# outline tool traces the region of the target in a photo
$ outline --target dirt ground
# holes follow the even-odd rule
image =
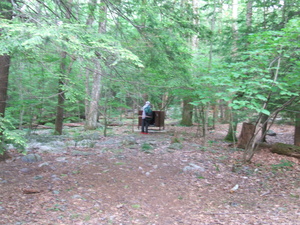
[[[22,155],[13,150],[9,151],[12,158],[0,163],[0,224],[18,225],[27,224],[61,224],[89,225],[100,224],[129,225],[133,224],[144,225],[161,225],[236,224],[300,224],[300,161],[295,158],[270,153],[269,149],[261,149],[254,157],[251,164],[241,164],[243,151],[234,148],[224,141],[228,125],[220,125],[209,133],[205,146],[203,138],[194,136],[198,127],[189,128],[170,126],[161,131],[153,129],[149,135],[142,135],[136,128],[132,133],[132,126],[112,127],[107,137],[99,136],[92,147],[69,146],[61,152],[42,151],[37,148],[31,149],[30,153],[37,153],[42,157],[42,161],[27,163],[22,161]],[[270,143],[280,142],[292,144],[294,127],[286,125],[278,125],[272,128],[278,135],[266,139]]]

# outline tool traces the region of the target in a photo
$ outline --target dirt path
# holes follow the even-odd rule
[[[90,148],[76,147],[69,147],[60,152],[51,153],[34,149],[31,153],[39,154],[43,160],[35,163],[24,163],[20,154],[12,152],[13,158],[5,162],[0,162],[0,224],[124,224],[158,225],[189,224],[299,224],[300,218],[300,168],[299,161],[293,158],[269,153],[268,149],[264,149],[254,157],[252,164],[242,165],[239,160],[243,152],[230,148],[222,139],[225,127],[220,126],[218,130],[212,132],[208,138],[208,145],[204,147],[201,138],[194,138],[195,128],[181,128],[169,127],[166,132],[153,132],[149,135],[142,135],[137,132],[131,134],[128,127],[114,127],[114,135],[107,137],[99,137],[94,146]],[[278,135],[290,137],[290,130],[285,127],[286,131]],[[238,184],[237,191],[230,190]],[[173,143],[176,138],[180,143]]]

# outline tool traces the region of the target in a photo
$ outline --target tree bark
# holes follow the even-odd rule
[[[10,65],[11,59],[10,61],[10,56],[6,54],[2,55],[0,55],[0,117],[4,118],[5,114],[6,105],[7,97],[8,84],[9,72]],[[2,0],[0,3],[0,19],[8,19],[8,20],[12,19],[12,5],[10,0]],[[0,153],[4,153],[4,148],[2,144],[3,142],[3,131],[4,130],[0,129]],[[1,29],[0,31],[0,37],[1,35]]]
[[[94,62],[96,68],[94,73],[93,80],[92,90],[91,91],[90,98],[91,99],[87,100],[86,106],[87,104],[86,112],[86,116],[85,129],[88,130],[94,130],[98,127],[97,124],[98,118],[99,104],[101,89],[101,84],[102,72],[101,68],[100,63],[96,58]]]
[[[237,127],[237,122],[238,124],[236,113],[233,113],[231,109],[228,106],[227,111],[227,112],[229,119],[228,117],[229,123],[229,128],[227,134],[225,138],[226,141],[235,142],[237,141],[236,133]]]
[[[97,122],[98,122],[99,108],[99,103],[101,91],[101,82],[104,71],[101,64],[101,59],[99,58],[94,58],[93,63],[94,63],[95,69],[93,72],[93,80],[91,88],[88,80],[90,72],[88,72],[86,84],[86,91],[88,98],[85,102],[85,107],[86,105],[85,112],[86,118],[85,125],[85,129],[88,130],[94,130],[98,127]],[[100,9],[100,17],[98,21],[98,32],[101,33],[106,33],[107,9],[106,5],[103,5]],[[89,4],[90,4],[91,8],[92,6],[96,7],[98,1],[90,0]],[[89,17],[94,17],[94,10],[90,10],[90,14]]]
[[[9,72],[10,60],[10,56],[6,55],[2,55],[1,57],[0,55],[0,116],[4,117],[5,113],[6,104],[7,96],[8,82]]]
[[[248,0],[247,5],[247,12],[246,19],[247,31],[248,33],[251,32],[252,24],[253,8],[252,10],[253,6],[253,0]]]
[[[208,131],[208,116],[209,106],[207,105],[203,105],[202,108],[203,113],[201,114],[203,115],[202,120],[203,125],[202,129],[203,127],[202,131],[203,130],[204,143],[206,143],[206,138]]]
[[[268,125],[267,120],[270,118],[266,115],[264,115],[263,114],[261,123],[262,125],[262,131],[261,138],[261,142],[266,142],[266,137]]]
[[[0,55],[0,116],[4,117],[5,113],[6,103],[7,98],[8,80],[9,74],[10,60],[10,56],[6,54],[4,55]],[[10,0],[2,0],[0,4],[0,19],[8,19],[8,20],[12,19],[12,5]],[[0,31],[0,37],[1,35],[1,29]]]
[[[55,127],[55,134],[62,135],[63,128],[64,110],[64,106],[65,96],[63,88],[64,83],[63,82],[63,77],[61,77],[59,81],[58,96],[58,101],[56,114]]]
[[[65,85],[65,77],[67,73],[66,66],[66,62],[67,52],[62,50],[61,54],[60,73],[58,84],[58,98],[56,114],[55,127],[55,131],[54,133],[58,135],[62,135],[63,128],[64,110],[65,95],[63,86]],[[70,20],[71,19],[72,9],[71,5],[73,0],[69,0],[68,4],[64,4],[65,8],[67,9],[65,15],[66,15],[66,19]],[[71,71],[71,67],[70,66],[69,71],[70,72]]]
[[[193,105],[189,104],[191,101],[191,99],[189,98],[185,98],[183,101],[183,108],[182,115],[182,119],[180,124],[184,126],[191,126],[193,125],[192,121],[193,117]]]
[[[294,140],[294,145],[299,146],[300,146],[300,113],[298,113],[300,112],[296,113],[295,120],[295,125]]]
[[[255,130],[255,125],[254,125],[250,123],[243,123],[241,133],[238,140],[237,147],[245,149],[249,141],[250,141],[254,134]]]

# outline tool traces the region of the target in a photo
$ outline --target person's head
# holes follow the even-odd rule
[[[150,105],[150,101],[146,101],[146,105]]]

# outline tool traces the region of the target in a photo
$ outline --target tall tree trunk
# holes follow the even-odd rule
[[[88,98],[85,103],[86,109],[86,114],[85,129],[89,130],[93,130],[97,128],[98,127],[97,122],[98,122],[99,108],[99,104],[101,89],[101,83],[102,77],[104,72],[100,61],[101,59],[96,57],[93,61],[95,69],[93,72],[93,79],[91,88],[88,79],[86,85],[86,90]],[[101,33],[106,33],[107,9],[106,5],[103,5],[100,9],[100,17],[98,23],[98,32]],[[90,4],[96,6],[97,2],[98,1],[90,0]],[[94,12],[95,11],[91,9],[89,18],[93,16]],[[91,24],[91,20],[89,23]]]
[[[198,48],[199,44],[199,39],[197,35],[192,35],[192,39],[191,40],[193,49],[196,50]],[[199,13],[199,0],[194,0],[192,1],[193,9],[193,13],[196,15],[200,14]],[[197,26],[199,25],[199,20],[196,16],[193,20],[193,24]]]
[[[65,85],[65,77],[67,73],[66,66],[66,64],[67,52],[63,51],[61,53],[60,73],[58,84],[58,98],[56,116],[55,125],[55,129],[54,133],[58,135],[62,135],[63,128],[64,110],[65,95],[63,86]],[[73,0],[68,0],[68,2],[61,1],[65,10],[66,19],[69,20],[71,19],[72,10],[72,6]],[[69,68],[69,73],[71,69],[71,65]]]
[[[299,146],[300,146],[300,113],[298,113],[300,112],[296,113],[295,118],[295,126],[294,141],[294,145]]]
[[[10,56],[6,54],[2,55],[0,55],[0,117],[4,117],[5,113],[7,97],[8,84],[9,72],[10,65],[11,59],[10,61]],[[2,0],[0,3],[0,19],[12,19],[12,5],[10,0]],[[0,129],[0,153],[4,153],[4,149],[2,145],[3,141],[3,131],[4,130]],[[1,35],[1,29],[0,31],[0,37]]]
[[[193,105],[189,104],[192,100],[191,98],[185,98],[183,101],[183,108],[182,115],[182,119],[180,124],[184,126],[191,126],[194,124],[192,123],[193,117]]]
[[[56,114],[55,127],[55,134],[61,135],[63,130],[63,124],[64,112],[64,108],[65,96],[63,87],[64,85],[64,74],[66,74],[66,61],[65,63],[66,56],[66,52],[62,52],[61,57],[62,55],[62,61],[60,65],[61,74],[59,79],[58,96],[58,101]]]
[[[193,105],[189,104],[194,99],[190,96],[187,96],[183,98],[182,118],[182,119],[180,123],[181,125],[186,126],[192,126],[193,124],[193,109],[194,109]],[[194,51],[195,53],[198,49],[199,41],[197,35],[190,35],[188,38],[188,40]],[[198,14],[199,9],[199,3],[197,0],[193,0],[192,2],[193,12],[194,14]],[[196,18],[194,18],[191,22],[195,25],[199,24],[199,20]],[[181,7],[184,7],[185,4],[189,3],[189,1],[185,0],[181,0]]]
[[[248,0],[247,5],[247,10],[246,21],[247,29],[247,33],[250,33],[252,28],[252,22],[253,10],[252,8],[253,4],[253,0]]]
[[[85,128],[87,130],[95,130],[97,127],[99,103],[101,90],[102,69],[98,59],[94,59],[95,70],[93,76],[93,83],[90,98],[87,103]]]
[[[235,57],[237,53],[237,48],[238,32],[238,25],[237,21],[238,17],[238,0],[232,0],[232,17],[233,21],[232,25],[233,39],[232,56]]]
[[[206,144],[206,138],[208,131],[208,117],[209,105],[203,105],[202,107],[203,115],[202,122],[203,120],[202,124],[203,122],[203,130],[204,144]]]
[[[10,56],[8,55],[1,55],[0,58],[0,116],[4,117],[5,113],[6,104],[7,96],[8,82],[9,72],[10,60]]]

